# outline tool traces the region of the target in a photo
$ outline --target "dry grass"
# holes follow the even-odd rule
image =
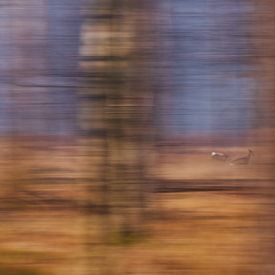
[[[106,216],[95,213],[89,214],[80,207],[87,196],[87,177],[92,158],[96,167],[97,157],[88,158],[84,146],[77,148],[64,147],[48,151],[24,149],[20,154],[25,161],[19,165],[21,173],[11,178],[32,179],[33,175],[29,173],[34,166],[48,169],[57,168],[64,169],[60,173],[55,170],[45,172],[47,177],[41,184],[40,180],[46,175],[35,173],[36,181],[26,181],[21,187],[41,195],[42,199],[23,192],[17,194],[21,207],[9,210],[2,208],[0,234],[1,247],[0,252],[0,274],[6,275],[19,273],[8,273],[10,269],[38,271],[43,274],[69,275],[104,274],[122,275],[127,274],[139,275],[144,274],[173,274],[177,275],[188,274],[202,275],[239,274],[274,274],[275,267],[273,263],[274,241],[274,222],[272,217],[274,208],[273,184],[268,181],[255,181],[269,178],[269,168],[260,164],[270,159],[269,151],[265,148],[252,148],[257,152],[252,164],[246,167],[233,167],[223,163],[213,162],[209,157],[212,148],[201,147],[192,152],[168,155],[163,163],[159,163],[153,171],[161,180],[193,180],[194,184],[200,179],[208,180],[219,179],[219,184],[224,185],[222,179],[253,179],[253,184],[248,181],[243,189],[217,192],[211,191],[172,193],[151,193],[148,204],[153,211],[144,225],[145,235],[130,242],[112,241],[113,229],[107,227],[105,223],[113,224]],[[2,180],[9,179],[12,161],[8,159],[1,175]],[[42,200],[46,197],[51,199],[55,197],[65,199],[58,207],[50,200]],[[64,178],[64,174],[76,181],[53,183],[59,177]],[[234,154],[245,152],[245,148],[230,148]],[[68,205],[66,201],[75,201],[75,205]],[[0,149],[9,147],[2,142]],[[213,148],[220,151],[224,148]]]

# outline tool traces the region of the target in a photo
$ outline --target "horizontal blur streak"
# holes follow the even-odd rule
[[[2,1],[0,5],[0,209],[0,275],[19,274],[93,275],[194,274],[275,274],[274,257],[275,201],[274,178],[274,66],[274,34],[275,4],[270,0],[255,1],[237,0],[157,0],[48,0]]]

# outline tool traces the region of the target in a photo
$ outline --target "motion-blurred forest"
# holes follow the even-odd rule
[[[267,0],[79,0],[1,0],[0,5],[0,267],[0,275],[162,275],[245,275],[275,275],[275,187],[274,182],[275,90],[275,2]]]

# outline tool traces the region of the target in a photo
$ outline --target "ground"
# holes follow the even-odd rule
[[[275,267],[273,261],[274,249],[274,221],[273,216],[275,200],[274,186],[268,164],[271,158],[270,149],[262,147],[254,147],[255,156],[250,165],[242,167],[230,165],[212,160],[210,156],[211,150],[224,150],[235,155],[246,154],[246,147],[224,148],[196,147],[185,152],[185,148],[177,148],[181,153],[171,152],[157,164],[151,172],[154,184],[150,194],[147,198],[147,204],[151,210],[144,225],[144,235],[127,242],[121,242],[113,236],[108,241],[105,237],[112,232],[111,228],[106,228],[107,217],[103,214],[85,209],[83,201],[86,197],[89,183],[87,175],[90,168],[85,157],[85,142],[73,141],[60,142],[58,146],[53,146],[53,142],[31,143],[42,145],[30,147],[28,141],[19,142],[9,140],[2,140],[2,169],[3,189],[2,196],[0,238],[0,274],[70,274],[74,275],[91,274],[138,274],[193,274],[197,275],[232,274],[274,274]],[[8,184],[18,178],[17,189],[10,189]],[[12,155],[9,148],[17,149]],[[15,194],[16,202],[12,201],[12,194]],[[16,166],[20,174],[14,173]],[[96,164],[96,156],[92,159]]]

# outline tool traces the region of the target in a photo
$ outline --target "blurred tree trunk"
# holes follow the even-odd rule
[[[154,7],[147,1],[129,1],[124,0],[114,1],[109,0],[91,3],[87,21],[83,28],[83,44],[81,50],[82,59],[81,64],[83,74],[86,78],[86,88],[82,89],[83,106],[81,118],[83,133],[91,139],[98,140],[95,144],[101,144],[101,158],[98,181],[101,187],[101,204],[100,209],[104,209],[105,216],[105,238],[110,241],[127,243],[132,241],[145,230],[148,204],[148,191],[150,187],[150,181],[149,172],[152,162],[153,134],[154,130],[153,123],[154,86],[152,77],[154,64],[153,60],[155,47],[154,34]],[[99,148],[94,148],[94,153]]]

